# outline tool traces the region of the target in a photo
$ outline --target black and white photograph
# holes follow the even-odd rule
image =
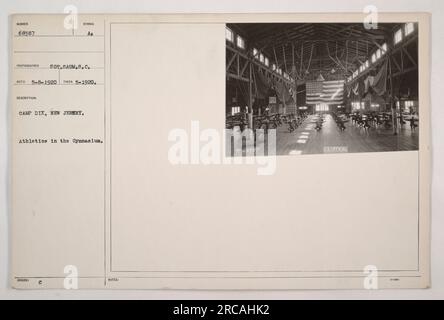
[[[235,23],[226,25],[226,129],[243,132],[247,129],[260,130],[266,133],[275,129],[276,155],[406,151],[419,150],[419,111],[420,106],[418,83],[418,23],[405,21],[405,23],[381,23],[377,24],[353,23]],[[263,141],[256,134],[254,146],[256,150]],[[244,143],[243,147],[244,155],[247,148]]]

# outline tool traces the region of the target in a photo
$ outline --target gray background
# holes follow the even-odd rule
[[[444,122],[444,110],[440,104],[444,76],[442,54],[444,50],[444,2],[440,0],[393,0],[389,1],[337,0],[277,0],[273,1],[267,0],[193,0],[189,1],[179,0],[97,0],[91,1],[83,0],[77,1],[55,0],[0,0],[0,178],[0,299],[21,299],[30,298],[49,299],[53,298],[66,299],[115,298],[132,299],[331,299],[390,299],[394,298],[409,299],[444,299],[444,200],[442,196],[444,192]],[[71,4],[77,6],[80,13],[226,13],[323,12],[361,12],[366,5],[375,5],[380,12],[432,12],[431,42],[432,48],[430,53],[431,63],[432,122],[433,156],[432,223],[432,288],[424,290],[334,291],[150,291],[80,291],[19,291],[10,289],[8,283],[9,261],[8,229],[9,183],[8,168],[10,164],[8,156],[10,130],[8,122],[9,112],[7,103],[8,95],[8,52],[9,30],[8,15],[16,13],[63,13],[64,6]]]

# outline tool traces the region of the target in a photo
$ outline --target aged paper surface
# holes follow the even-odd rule
[[[12,194],[13,212],[11,285],[16,288],[62,288],[76,280],[80,288],[287,289],[317,289],[366,288],[370,276],[376,276],[378,288],[425,288],[429,286],[429,161],[430,157],[429,116],[429,20],[426,14],[380,14],[379,23],[415,23],[418,35],[418,145],[406,150],[399,143],[389,152],[310,153],[295,155],[294,150],[267,161],[267,157],[250,158],[251,162],[238,164],[224,153],[225,142],[228,65],[234,62],[227,54],[227,26],[254,23],[362,23],[364,17],[359,14],[331,15],[323,14],[247,15],[82,15],[71,17],[64,15],[15,15],[11,17],[10,102],[13,126],[12,143]],[[212,150],[213,162],[202,161],[203,133],[220,133],[210,137],[221,146]],[[172,162],[172,147],[181,135],[186,136],[182,163]],[[323,113],[325,134],[333,114]],[[272,169],[271,174],[260,174],[261,170]],[[315,134],[315,130],[307,125],[305,129]]]

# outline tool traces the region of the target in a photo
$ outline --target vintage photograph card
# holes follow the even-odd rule
[[[10,17],[10,110],[12,125],[12,246],[11,287],[21,289],[272,289],[351,289],[426,288],[430,286],[430,118],[429,15],[420,13],[338,14],[274,14],[94,15],[73,13],[37,15],[16,14]]]

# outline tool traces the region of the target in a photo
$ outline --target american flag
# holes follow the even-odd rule
[[[338,81],[312,81],[306,83],[306,101],[307,105],[329,104],[342,104],[344,96],[344,83],[343,79]]]

